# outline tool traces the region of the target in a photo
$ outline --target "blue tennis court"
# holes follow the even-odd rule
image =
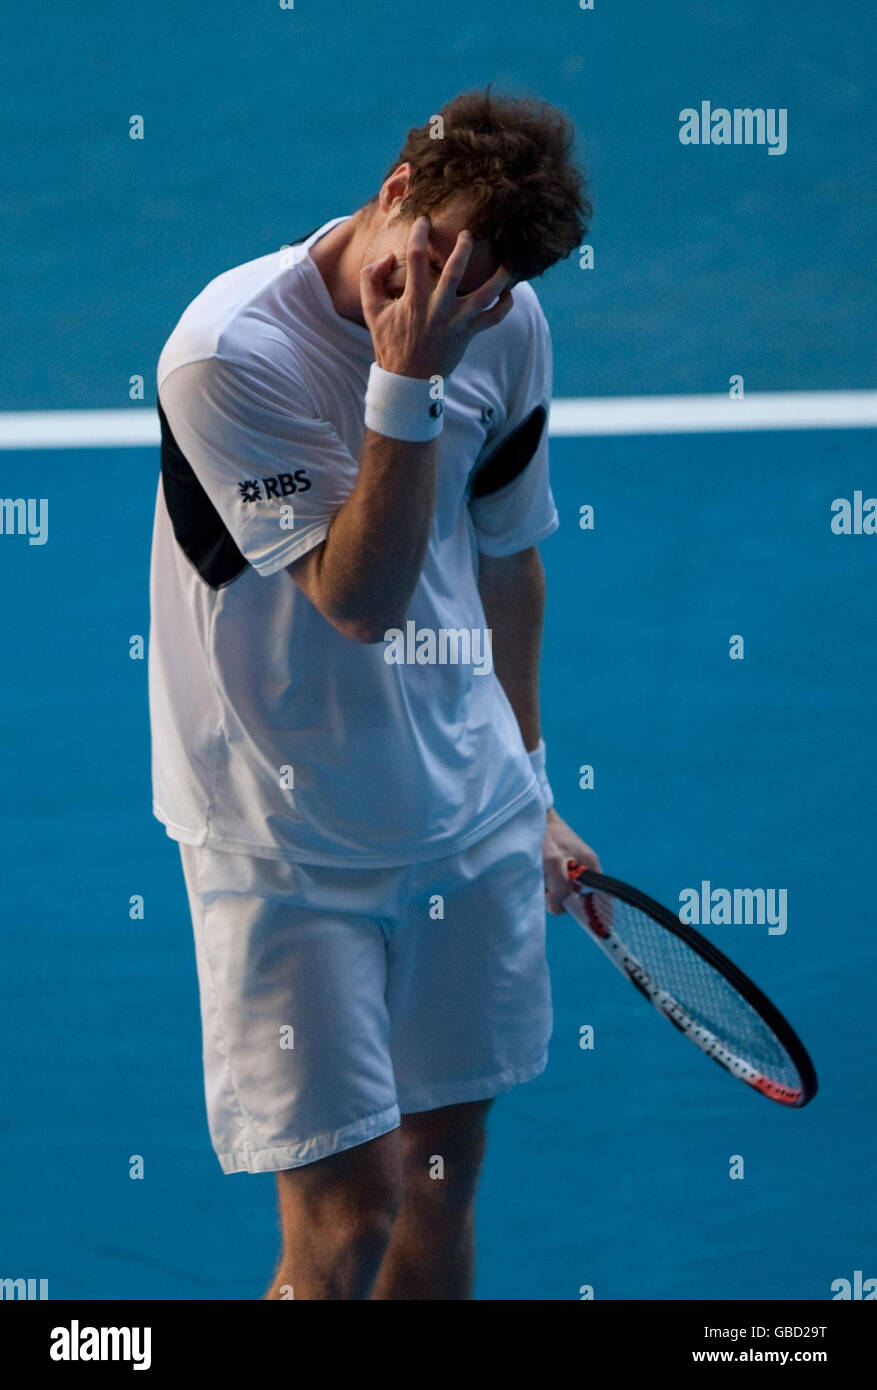
[[[772,996],[810,1047],[821,1094],[800,1114],[766,1103],[681,1044],[566,918],[549,921],[556,1022],[548,1072],[497,1102],[479,1210],[479,1298],[504,1300],[625,1299],[829,1299],[834,1279],[876,1275],[872,1156],[877,1143],[871,1077],[875,708],[874,536],[832,532],[832,502],[876,493],[873,428],[785,429],[555,437],[551,472],[562,528],[542,549],[549,582],[542,699],[549,768],[560,813],[598,848],[605,867],[674,907],[686,887],[787,889],[787,930],[715,925],[705,931]],[[874,385],[871,171],[874,17],[865,4],[848,4],[841,21],[785,3],[600,6],[506,4],[501,14],[451,0],[441,12],[329,3],[255,12],[230,0],[127,11],[94,1],[69,12],[38,3],[11,21],[22,65],[0,88],[12,142],[1,412],[152,409],[156,354],[183,306],[209,277],[357,205],[373,191],[408,129],[456,91],[482,82],[543,95],[575,116],[595,182],[594,271],[567,261],[537,286],[554,334],[558,398],[721,394],[737,372],[750,392],[866,391]],[[277,1251],[272,1178],[220,1174],[204,1122],[194,950],[177,850],[151,816],[146,688],[147,578],[159,451],[134,447],[6,449],[0,454],[3,497],[49,500],[46,543],[0,535],[2,692],[4,1125],[0,1127],[1,1275],[49,1279],[50,1298],[258,1299]],[[677,138],[679,110],[703,99],[789,108],[789,150],[684,148]],[[128,140],[131,115],[144,116],[145,140]],[[745,1179],[728,1178],[733,1155],[743,1156]],[[595,1028],[593,1051],[578,1046],[584,1024]],[[135,376],[145,378],[144,400],[128,396]],[[744,660],[729,657],[733,636],[744,638]]]

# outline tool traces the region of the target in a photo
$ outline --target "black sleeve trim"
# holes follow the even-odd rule
[[[161,472],[165,502],[177,542],[204,582],[216,590],[233,581],[247,568],[248,564],[177,443],[159,402],[158,409],[161,428]]]
[[[540,404],[499,446],[475,472],[470,484],[470,497],[475,499],[486,497],[503,489],[520,476],[534,456],[541,440],[547,417],[546,407]]]

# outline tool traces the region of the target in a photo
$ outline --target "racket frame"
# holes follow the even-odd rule
[[[815,1068],[802,1042],[784,1016],[751,979],[705,937],[686,924],[656,900],[620,880],[595,872],[570,860],[568,872],[572,891],[563,905],[624,976],[648,999],[655,1009],[707,1055],[732,1074],[768,1098],[792,1108],[802,1108],[816,1096],[818,1084]],[[729,1048],[707,1028],[697,1022],[670,992],[662,988],[607,924],[599,920],[595,911],[588,909],[587,898],[595,891],[613,897],[644,913],[675,936],[724,977],[761,1018],[787,1052],[801,1079],[801,1088],[793,1088],[772,1080]]]

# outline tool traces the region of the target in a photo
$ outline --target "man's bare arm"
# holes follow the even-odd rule
[[[492,648],[495,672],[512,706],[528,751],[535,749],[540,740],[538,677],[545,596],[544,570],[538,550],[534,547],[506,557],[496,558],[481,555],[479,561],[479,586],[488,626],[492,631]]]
[[[532,548],[503,559],[480,556],[479,587],[488,624],[493,630],[494,667],[515,714],[528,752],[536,749],[540,740],[538,677],[545,598],[545,576],[538,549]],[[562,916],[564,900],[569,892],[567,865],[571,858],[599,872],[601,863],[594,850],[552,808],[547,811],[543,851],[547,911]]]
[[[326,541],[287,568],[293,579],[328,621],[344,635],[363,642],[380,642],[387,628],[402,624],[423,564],[435,507],[437,442],[410,443],[365,430],[358,480],[351,494],[333,518]],[[457,365],[474,335],[502,321],[512,306],[508,274],[501,268],[474,292],[462,296],[456,293],[472,253],[473,238],[462,231],[435,285],[428,261],[428,219],[419,217],[413,225],[406,250],[407,277],[404,293],[396,299],[387,294],[386,281],[393,267],[393,253],[363,269],[360,285],[364,317],[371,333],[377,365],[396,375],[426,380],[435,375],[446,379]]]
[[[343,635],[361,642],[381,642],[387,629],[401,625],[423,564],[434,510],[436,485],[437,441],[414,443],[392,439],[366,429],[358,479],[353,492],[335,516],[325,541],[287,567],[295,582],[317,608]]]

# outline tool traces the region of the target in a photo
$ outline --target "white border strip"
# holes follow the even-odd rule
[[[744,430],[772,430],[877,427],[877,390],[827,392],[751,393],[736,401],[724,394],[560,399],[552,403],[548,431],[554,437],[721,432]],[[156,412],[147,406],[116,410],[70,410],[0,413],[0,450],[148,447],[159,443],[159,427]]]
[[[18,412],[0,413],[0,449],[61,449],[107,447],[111,448],[153,446],[159,444],[160,434],[157,412],[151,408],[133,407],[128,410],[61,410],[45,412]]]
[[[549,432],[554,436],[657,434],[833,428],[877,427],[877,391],[862,391],[749,393],[742,399],[732,399],[726,394],[565,399],[552,402]]]

